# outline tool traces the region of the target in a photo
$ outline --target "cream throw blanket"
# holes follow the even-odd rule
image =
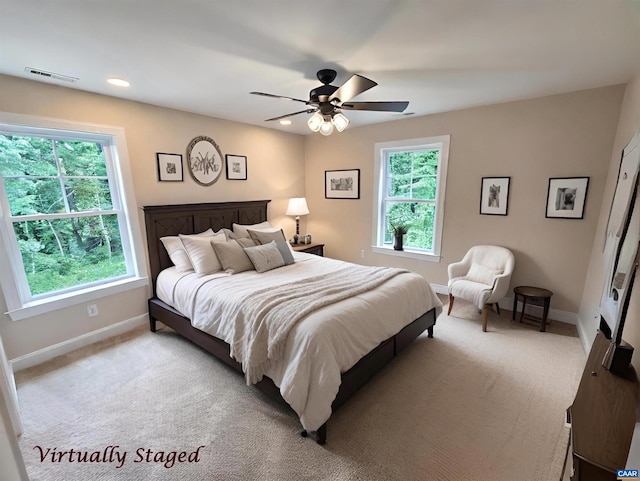
[[[352,265],[331,273],[307,278],[294,283],[290,283],[253,292],[242,299],[234,319],[226,321],[234,323],[234,333],[230,351],[231,356],[242,364],[247,384],[254,384],[260,380],[273,362],[282,357],[289,332],[299,321],[312,312],[323,307],[376,288],[395,276],[410,271],[393,268]]]

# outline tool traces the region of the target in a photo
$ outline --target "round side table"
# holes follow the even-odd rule
[[[553,292],[547,289],[529,286],[518,286],[513,289],[514,295],[514,301],[512,315],[512,320],[515,320],[516,316],[517,304],[519,297],[522,299],[522,311],[520,315],[520,322],[523,322],[524,314],[527,303],[534,305],[543,305],[543,314],[541,319],[540,317],[540,331],[543,332],[546,330],[546,326],[550,303],[551,296],[553,295]]]

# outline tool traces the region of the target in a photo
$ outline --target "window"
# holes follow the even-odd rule
[[[444,208],[444,200],[449,144],[449,136],[434,137],[376,144],[376,194],[374,221],[374,251],[380,253],[391,253],[401,255],[417,256],[435,261],[439,260]],[[392,226],[404,225],[409,229],[404,238],[404,251],[395,251],[391,248],[393,243]]]
[[[91,298],[114,293],[107,288],[126,284],[130,281],[143,281],[140,286],[147,282],[139,277],[142,267],[136,259],[134,245],[139,244],[139,228],[131,229],[138,221],[131,222],[126,204],[126,182],[121,174],[127,166],[123,134],[118,129],[93,127],[86,132],[88,126],[64,123],[64,127],[74,127],[78,130],[0,123],[0,230],[5,251],[8,255],[9,269],[0,278],[12,319],[21,318],[44,311],[29,309],[35,306],[61,307],[84,301],[87,293],[92,293]],[[59,305],[50,305],[57,300]]]

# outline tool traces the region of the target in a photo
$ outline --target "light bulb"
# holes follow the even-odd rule
[[[330,120],[325,120],[321,125],[319,130],[322,135],[327,136],[331,135],[333,133],[334,127]]]
[[[317,112],[312,116],[310,117],[307,123],[310,130],[314,132],[318,132],[324,120],[323,116],[318,112]]]
[[[344,131],[347,127],[349,123],[350,122],[348,118],[341,113],[336,113],[332,118],[332,122],[336,129],[340,132]]]

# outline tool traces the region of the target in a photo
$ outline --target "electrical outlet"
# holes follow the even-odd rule
[[[96,304],[92,304],[87,306],[87,312],[89,317],[93,317],[97,316],[99,312],[98,308]]]

